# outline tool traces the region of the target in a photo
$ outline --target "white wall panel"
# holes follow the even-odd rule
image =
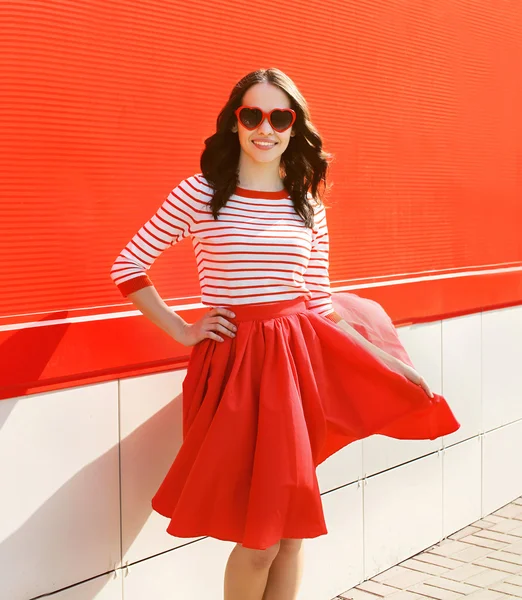
[[[368,478],[365,482],[364,492],[364,545],[365,579],[369,578],[440,540],[442,536],[442,457],[436,453]]]
[[[363,498],[362,485],[355,483],[325,494],[322,497],[328,534],[317,538],[305,540],[305,565],[303,579],[297,600],[329,600],[341,592],[359,583],[363,578]]]
[[[327,459],[317,467],[317,473],[319,485],[321,493],[329,491],[339,487],[353,482],[362,477],[362,470],[363,466],[362,457],[362,440],[357,440],[334,454]]]
[[[224,572],[228,557],[235,544],[210,538],[205,538],[140,562],[130,567],[128,575],[123,578],[124,600],[222,600]]]
[[[177,538],[165,532],[170,520],[152,510],[151,500],[177,454],[182,442],[182,382],[187,370],[181,370],[121,380],[120,386],[122,521],[123,563],[135,561],[192,541],[197,538]]]
[[[380,435],[375,435],[363,440],[363,474],[368,477],[395,467],[409,462],[423,456],[431,454],[442,448],[442,437],[435,440],[400,440]]]
[[[118,569],[117,574],[112,573],[97,577],[91,580],[81,583],[57,593],[49,596],[49,600],[123,600],[123,572]]]
[[[423,375],[433,392],[442,393],[442,357],[441,322],[437,322],[414,325],[398,328],[399,337],[410,357],[417,371]],[[401,440],[379,435],[373,435],[363,441],[363,474],[369,476],[433,452],[442,447],[443,438],[439,438],[435,440]]]
[[[423,375],[433,391],[438,393],[442,393],[442,325],[440,320],[427,323],[423,323],[401,327],[397,329],[400,340],[408,353],[416,369]]]
[[[481,518],[482,456],[482,436],[477,436],[444,449],[442,454],[443,462],[443,537],[447,536]]]
[[[304,553],[306,566],[298,600],[329,600],[340,591],[358,583],[363,578],[362,551],[363,538],[362,523],[362,486],[353,484],[322,496],[329,534],[305,541]],[[125,600],[141,600],[146,597],[152,597],[156,600],[170,600],[174,597],[190,600],[204,598],[210,600],[221,600],[224,574],[227,559],[233,547],[233,543],[206,538],[130,566],[128,576],[123,579]]]
[[[482,370],[483,400],[483,416],[484,430],[488,431],[522,418],[522,306],[518,306],[499,310],[484,312],[482,316],[482,337],[483,341]]]
[[[442,324],[442,368],[443,380],[442,391],[461,426],[456,432],[444,437],[444,445],[447,446],[477,435],[482,431],[482,396],[481,383],[482,377],[481,368],[482,346],[481,332],[482,326],[482,315],[478,313],[446,320]]]
[[[186,371],[181,370],[0,401],[0,509],[10,517],[0,521],[0,599],[23,600],[71,585],[50,597],[60,600],[120,600],[123,585],[126,599],[221,598],[224,568],[233,543],[207,538],[175,538],[165,532],[169,520],[153,512],[149,502],[178,452],[182,439],[182,384]],[[398,329],[400,337],[415,365],[436,392],[443,393],[463,427],[456,433],[439,440],[397,440],[378,435],[352,443],[319,466],[317,471],[329,534],[305,541],[305,572],[299,600],[326,600],[410,556],[522,495],[522,370],[519,365],[522,349],[522,309],[518,307]],[[121,510],[124,563],[130,563],[130,570],[96,577],[120,564],[120,460],[121,464]]]
[[[489,514],[522,494],[522,420],[483,434],[483,438],[482,473],[482,516]]]
[[[120,543],[117,381],[98,384],[0,401],[0,479],[2,486],[0,497],[0,514],[9,517],[0,519],[0,599],[25,600],[42,593],[59,589],[113,569],[120,562]]]

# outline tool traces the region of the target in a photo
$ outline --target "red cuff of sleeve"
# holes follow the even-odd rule
[[[335,323],[337,323],[342,320],[342,318],[339,314],[334,311],[324,316],[331,320]]]
[[[120,291],[125,298],[131,293],[148,286],[152,286],[153,284],[148,275],[140,275],[140,276],[133,278],[122,283],[117,286]]]

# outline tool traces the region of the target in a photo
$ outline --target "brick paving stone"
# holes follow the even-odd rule
[[[500,515],[491,514],[486,517],[488,521],[493,521],[491,522],[499,523],[508,520],[506,517],[498,516]]]
[[[502,542],[495,540],[490,539],[473,534],[465,537],[460,541],[468,542],[475,545],[483,547],[497,550],[505,547],[508,545],[506,542]]]
[[[484,518],[477,521],[471,524],[472,526],[477,527],[481,529],[488,529],[493,526],[497,524],[499,524],[495,521],[489,520],[489,516],[488,518]]]
[[[392,578],[403,573],[407,569],[405,569],[399,565],[394,565],[394,566],[382,572],[373,577],[373,580],[380,582],[386,582],[387,580]]]
[[[522,565],[511,563],[492,558],[488,556],[475,560],[474,564],[486,567],[495,569],[501,571],[505,571],[506,573],[517,574],[522,571]]]
[[[512,518],[522,521],[522,510]],[[515,510],[518,506],[519,509],[522,509],[522,508],[522,507],[516,504],[511,503],[511,505]]]
[[[495,515],[504,517],[512,519],[512,518],[522,520],[522,511],[520,505],[510,503],[503,507],[493,513]]]
[[[380,598],[388,597],[390,595],[397,592],[397,588],[381,583],[370,580],[367,580],[355,587],[357,588],[374,594]]]
[[[425,596],[421,596],[409,591],[400,591],[388,597],[387,600],[426,600]]]
[[[511,553],[522,555],[522,542],[518,542],[514,544],[510,544],[509,547],[506,547],[505,550],[510,552]]]
[[[519,526],[509,531],[509,532],[511,535],[515,535],[521,537],[522,537],[522,526],[519,525]]]
[[[401,590],[405,590],[413,585],[421,582],[432,576],[431,574],[407,568],[400,566],[401,572],[385,580],[386,585],[392,586]]]
[[[514,501],[439,541],[426,549],[347,591],[337,596],[337,600],[453,600],[465,598],[471,600],[522,600],[522,496]]]
[[[509,546],[505,550],[495,551],[488,555],[491,558],[504,561],[509,562],[516,564],[522,565],[522,555],[509,552]]]
[[[496,531],[504,533],[508,533],[511,535],[517,535],[522,538],[522,527],[520,524],[520,522],[514,519],[505,519],[502,521],[494,524],[488,529],[491,531]]]
[[[507,578],[506,578],[505,582],[510,583],[517,585],[522,586],[522,575],[515,575]]]
[[[373,594],[354,588],[344,592],[337,597],[344,600],[378,600],[378,597]]]
[[[491,530],[482,530],[473,535],[477,537],[481,537],[496,540],[508,544],[520,542],[520,538],[517,536],[511,535],[507,533],[504,533]]]
[[[459,561],[449,557],[432,554],[429,552],[423,552],[415,557],[417,560],[428,563],[451,569],[457,568],[462,565],[465,561]]]
[[[470,535],[480,530],[480,527],[467,526],[466,527],[448,536],[448,538],[455,540],[458,540],[465,536]]]
[[[432,546],[433,547],[438,547],[453,543],[451,542],[453,541],[446,537],[446,538],[441,539],[441,540]]]
[[[421,583],[411,587],[408,591],[411,591],[426,596],[431,599],[440,600],[455,600],[463,597],[463,595],[453,591],[428,585],[425,583]]]
[[[449,570],[447,568],[420,561],[415,557],[402,562],[401,565],[411,569],[415,570],[432,575],[439,575]]]
[[[465,583],[479,587],[487,587],[492,584],[497,583],[503,580],[508,576],[506,572],[488,568],[480,573],[469,578],[465,580]]]
[[[485,548],[481,546],[476,546],[472,544],[468,544],[468,548],[467,548],[452,555],[452,558],[466,562],[471,562],[477,558],[488,555],[495,550],[489,548]]]
[[[502,600],[508,597],[503,594],[499,593],[495,591],[485,589],[467,596],[468,600]]]
[[[442,556],[450,556],[455,553],[468,547],[470,547],[466,543],[458,540],[454,540],[446,538],[440,544],[433,547],[429,552],[434,554],[438,554]]]
[[[465,583],[448,579],[444,576],[442,577],[438,576],[436,577],[432,577],[428,579],[424,582],[425,584],[444,589],[453,591],[463,595],[470,594],[479,589],[478,587]]]
[[[460,567],[444,573],[443,577],[449,579],[462,582],[479,573],[485,570],[487,568],[470,563],[468,563]]]
[[[507,594],[513,596],[517,598],[522,598],[522,587],[505,582],[501,582],[490,586],[490,589]]]

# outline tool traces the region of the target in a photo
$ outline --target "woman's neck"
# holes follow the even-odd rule
[[[259,191],[266,191],[271,192],[280,191],[284,188],[283,181],[280,175],[280,161],[269,163],[257,163],[250,160],[245,160],[240,158],[238,172],[238,186],[244,189],[249,189]]]

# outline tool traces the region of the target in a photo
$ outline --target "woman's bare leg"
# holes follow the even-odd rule
[[[262,600],[294,600],[296,599],[303,572],[304,556],[304,550],[301,539],[281,539],[279,551],[270,568],[267,584]]]
[[[280,543],[278,542],[265,550],[257,550],[245,548],[240,544],[236,544],[230,555],[225,569],[224,590],[224,600],[262,600],[268,577],[270,567],[279,551]]]

